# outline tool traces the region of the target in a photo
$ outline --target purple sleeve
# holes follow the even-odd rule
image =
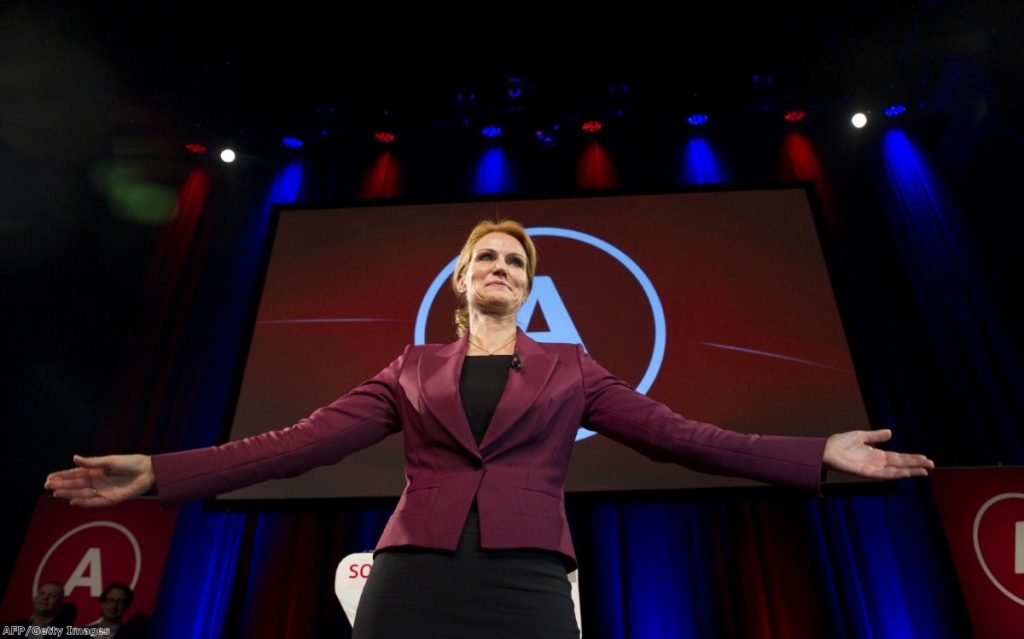
[[[187,500],[213,496],[270,479],[296,476],[318,466],[333,464],[350,454],[373,445],[401,428],[397,415],[396,398],[399,375],[409,348],[405,353],[371,379],[292,426],[212,447],[152,456],[157,492],[162,505],[173,505]]]
[[[654,460],[674,462],[702,472],[743,477],[763,482],[785,486],[820,495],[825,439],[817,437],[767,436],[740,433],[682,417],[664,405],[638,392],[603,368],[578,347],[586,402],[584,410],[584,426],[638,451]]]

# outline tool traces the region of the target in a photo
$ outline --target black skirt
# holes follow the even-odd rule
[[[566,569],[559,554],[541,550],[481,550],[477,512],[470,512],[456,553],[416,548],[402,548],[383,551],[377,555],[359,602],[353,633],[353,639],[437,638],[454,639],[514,639],[527,638],[578,639],[579,635]]]

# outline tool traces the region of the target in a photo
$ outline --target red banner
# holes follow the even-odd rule
[[[126,621],[136,615],[150,615],[155,605],[159,584],[178,509],[161,509],[155,498],[134,499],[109,508],[87,509],[70,506],[66,501],[40,496],[0,607],[0,616],[6,624],[26,620],[32,612],[33,598],[40,585],[53,581],[64,586],[66,607],[73,615],[72,625],[82,627],[98,622],[100,618],[99,596],[110,582],[121,582],[133,588],[134,602],[125,614]]]
[[[1024,515],[1024,468],[978,468],[974,469],[940,469],[932,472],[932,485],[977,639],[1003,639],[1024,632]]]

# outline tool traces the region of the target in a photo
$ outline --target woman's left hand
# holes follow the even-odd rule
[[[865,478],[890,479],[927,475],[929,470],[934,468],[934,463],[924,455],[892,452],[876,448],[872,445],[890,440],[893,432],[888,429],[868,431],[852,431],[834,434],[828,438],[824,453],[824,464],[832,469]]]

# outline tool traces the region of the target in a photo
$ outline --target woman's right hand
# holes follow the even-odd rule
[[[153,487],[155,480],[151,459],[148,455],[134,454],[93,457],[74,456],[75,468],[54,472],[47,477],[44,487],[53,492],[54,497],[68,499],[72,505],[87,507],[109,506],[146,493]]]

